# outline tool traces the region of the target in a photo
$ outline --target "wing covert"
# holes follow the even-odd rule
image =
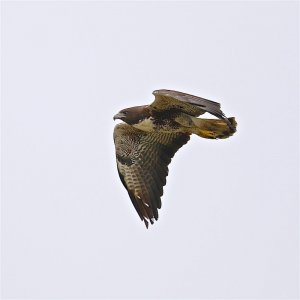
[[[155,97],[154,101],[150,106],[156,110],[160,110],[177,109],[192,116],[196,117],[207,112],[215,116],[220,119],[223,119],[228,125],[232,129],[233,129],[232,125],[220,108],[220,104],[216,102],[207,99],[184,93],[172,90],[161,89],[163,90],[156,90],[152,93]]]

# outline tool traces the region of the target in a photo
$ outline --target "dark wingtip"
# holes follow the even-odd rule
[[[148,219],[147,220],[144,216],[142,220],[143,221],[147,229],[149,228],[149,224]],[[158,218],[159,217],[156,217],[149,219],[151,225],[155,224],[154,223],[154,220],[156,220],[157,222]]]
[[[148,221],[144,218],[143,219],[144,223],[147,229],[148,229],[149,225]]]

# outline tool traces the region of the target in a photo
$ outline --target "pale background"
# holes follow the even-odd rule
[[[298,189],[299,171],[298,72],[299,6],[297,2],[128,2],[2,2],[2,205],[2,298],[221,298],[297,298],[299,256]],[[191,93],[221,102],[225,114],[236,117],[239,124],[237,134],[228,140],[212,141],[193,137],[192,141],[178,152],[171,165],[159,221],[147,231],[139,219],[117,174],[112,136],[114,124],[112,116],[124,107],[146,104],[152,101],[151,91],[161,88],[174,89]]]

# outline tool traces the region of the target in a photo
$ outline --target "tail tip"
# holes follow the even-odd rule
[[[230,128],[233,134],[234,133],[236,132],[237,123],[235,119],[235,117],[231,117],[227,119],[229,120],[227,121],[229,121],[231,125]]]

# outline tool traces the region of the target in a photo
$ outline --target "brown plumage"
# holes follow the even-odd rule
[[[161,198],[168,173],[168,166],[175,153],[185,144],[189,141],[191,133],[202,137],[212,139],[222,139],[227,138],[233,134],[236,130],[236,123],[234,118],[226,118],[220,108],[220,104],[206,99],[175,91],[167,90],[158,90],[153,92],[155,99],[153,103],[149,105],[134,107],[121,110],[113,119],[122,119],[125,123],[117,124],[114,130],[114,140],[116,151],[117,166],[120,178],[127,191],[134,206],[141,219],[148,229],[148,221],[153,225],[153,221],[158,219],[158,209],[161,208]],[[219,119],[201,119],[196,117],[207,112],[217,117]]]

